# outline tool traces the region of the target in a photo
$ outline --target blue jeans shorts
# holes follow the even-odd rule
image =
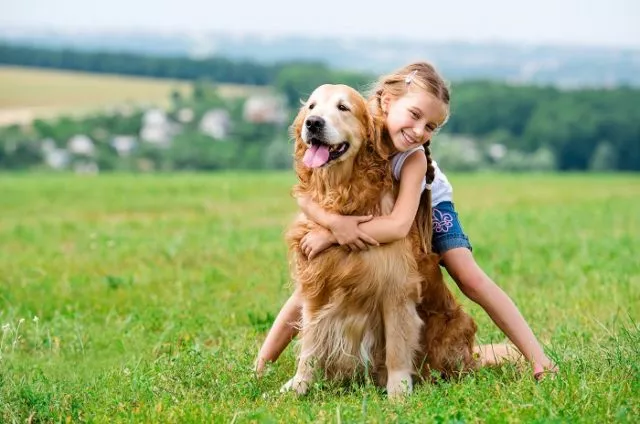
[[[469,240],[463,230],[453,203],[448,201],[440,203],[433,207],[432,212],[432,224],[433,228],[432,241],[432,245],[434,252],[442,255],[447,251],[455,248],[464,247],[473,250]]]

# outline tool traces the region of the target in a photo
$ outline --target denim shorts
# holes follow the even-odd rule
[[[433,227],[432,242],[433,251],[441,255],[452,249],[462,247],[472,250],[472,247],[467,236],[465,234],[459,221],[457,213],[452,202],[446,201],[440,203],[433,207],[432,212],[432,223]]]

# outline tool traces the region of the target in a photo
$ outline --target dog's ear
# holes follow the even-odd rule
[[[304,123],[306,116],[307,108],[306,110],[306,105],[303,104],[299,110],[298,114],[289,128],[289,133],[291,138],[294,142],[294,156],[296,163],[301,160],[304,154],[306,147],[301,137],[302,127]]]
[[[302,127],[306,118],[307,112],[306,101],[301,107],[297,115],[289,129],[290,136],[294,141],[294,166],[299,182],[299,184],[294,187],[293,193],[295,197],[306,190],[312,171],[303,164],[302,160],[306,151],[307,147],[302,138]]]
[[[303,125],[306,114],[306,105],[302,104],[295,119],[289,128],[289,133],[290,137],[295,141],[299,140],[301,136],[302,125]]]

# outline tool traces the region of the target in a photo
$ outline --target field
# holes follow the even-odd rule
[[[124,104],[150,104],[162,106],[168,105],[172,91],[177,90],[186,94],[190,92],[190,82],[126,76],[106,75],[66,71],[59,71],[14,67],[0,66],[0,126],[16,123],[27,123],[36,118],[50,118],[62,114],[79,114]],[[225,84],[220,86],[220,93],[225,96],[234,96],[264,89],[256,87]]]
[[[412,396],[399,403],[390,403],[382,391],[370,385],[337,386],[321,382],[304,398],[278,394],[279,387],[295,372],[294,349],[288,348],[261,380],[252,375],[252,363],[267,329],[290,291],[282,232],[296,210],[288,191],[295,178],[289,173],[208,175],[111,175],[85,178],[68,175],[1,175],[0,180],[0,243],[3,249],[0,258],[0,421],[8,423],[41,422],[469,422],[636,422],[640,421],[640,259],[640,178],[636,175],[451,175],[461,220],[472,241],[478,262],[513,298],[561,370],[557,378],[536,383],[524,363],[481,370],[458,380],[419,385]],[[505,340],[483,311],[450,285],[479,324],[478,341],[486,343]]]

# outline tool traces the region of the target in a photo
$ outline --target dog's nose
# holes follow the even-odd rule
[[[309,131],[313,133],[318,132],[318,131],[323,129],[325,122],[323,118],[318,116],[311,116],[307,118],[305,123],[306,127]]]

